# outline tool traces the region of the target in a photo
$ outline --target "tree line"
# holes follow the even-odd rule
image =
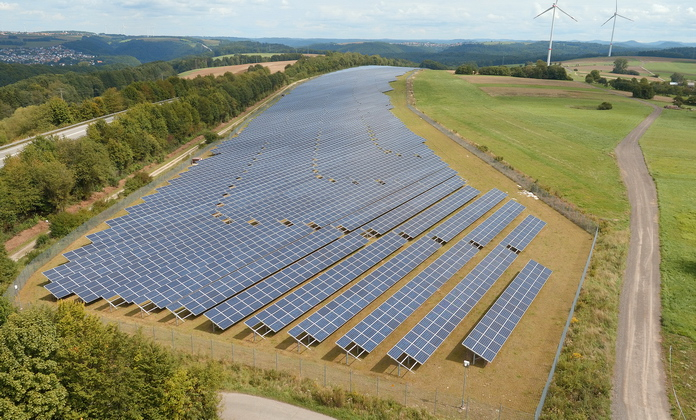
[[[211,364],[194,363],[178,356],[138,334],[130,336],[120,331],[112,325],[103,325],[97,317],[86,314],[83,305],[70,302],[60,303],[57,308],[39,307],[16,313],[5,299],[0,298],[0,419],[14,420],[45,419],[216,419],[219,398],[216,391],[222,379]]]
[[[203,68],[230,66],[234,65],[253,64],[265,62],[288,61],[300,59],[304,54],[291,52],[293,53],[288,53],[274,54],[269,57],[253,54],[237,54],[228,56],[216,57],[205,57],[201,56],[193,57],[188,57],[176,60],[172,62],[172,66],[177,73]]]
[[[557,65],[547,65],[547,63],[539,59],[535,64],[529,64],[511,67],[505,66],[493,66],[479,67],[474,63],[468,63],[460,65],[455,71],[455,74],[476,74],[487,75],[508,76],[526,78],[564,80],[573,80],[567,73],[564,67]]]

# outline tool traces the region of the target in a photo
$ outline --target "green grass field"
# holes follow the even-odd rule
[[[662,312],[665,352],[669,353],[669,347],[673,346],[673,382],[687,419],[696,417],[696,350],[696,295],[693,290],[696,279],[696,163],[696,138],[693,134],[696,130],[696,113],[683,111],[665,111],[659,119],[651,128],[641,142],[651,173],[657,184],[660,213],[661,266],[662,284]]]
[[[685,60],[683,61],[675,61],[671,62],[661,61],[650,61],[644,63],[644,67],[654,73],[660,74],[661,77],[668,80],[669,76],[675,72],[683,74],[687,79],[696,80],[696,60]]]
[[[543,185],[588,212],[603,218],[624,218],[628,210],[627,199],[613,155],[613,149],[651,110],[647,107],[636,102],[597,90],[588,90],[580,85],[569,82],[567,87],[549,87],[540,82],[544,90],[556,91],[559,96],[524,96],[526,92],[536,93],[529,88],[538,89],[534,84],[504,89],[499,96],[491,96],[477,87],[477,77],[469,78],[470,82],[445,72],[427,71],[417,76],[415,83],[417,106],[424,112],[469,140],[482,145]],[[609,111],[597,111],[595,107],[604,101],[610,101],[615,107]],[[509,86],[515,79],[501,78],[501,87]],[[491,77],[480,80],[490,87]]]

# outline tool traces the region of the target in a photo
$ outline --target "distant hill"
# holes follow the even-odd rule
[[[186,38],[167,37],[145,38],[117,37],[93,35],[83,37],[79,40],[64,43],[66,47],[82,52],[98,56],[131,56],[143,63],[155,61],[166,61],[190,55],[200,55],[211,51],[202,45],[202,41]]]

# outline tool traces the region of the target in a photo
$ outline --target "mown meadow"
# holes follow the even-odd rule
[[[696,375],[696,300],[694,289],[696,282],[696,163],[696,136],[696,112],[666,110],[646,134],[641,142],[648,166],[657,186],[660,212],[661,272],[662,280],[662,317],[665,354],[667,358],[668,394],[672,400],[674,408],[677,404],[669,384],[673,385],[686,418],[696,418],[696,388],[694,380]],[[677,409],[673,414],[676,419],[680,416]],[[670,347],[672,357],[670,370]]]

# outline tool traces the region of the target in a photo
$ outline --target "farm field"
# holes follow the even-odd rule
[[[415,80],[416,104],[419,109],[468,140],[486,148],[524,173],[538,180],[539,184],[560,195],[589,213],[605,219],[618,219],[626,217],[628,209],[627,199],[613,155],[613,150],[620,140],[650,113],[650,108],[635,101],[594,89],[588,89],[584,83],[554,81],[549,83],[508,77],[455,76],[446,72],[427,71],[418,75]],[[612,102],[614,109],[607,111],[597,111],[596,106],[605,101]]]
[[[192,79],[198,76],[209,76],[207,75],[219,76],[229,72],[235,74],[245,72],[249,67],[255,64],[244,64],[239,65],[205,68],[192,70],[179,74],[179,77],[186,79]],[[258,63],[269,69],[272,73],[283,71],[287,65],[295,64],[296,60],[289,61],[284,61],[272,62]]]
[[[665,355],[672,348],[673,381],[667,368],[668,380],[674,385],[686,418],[694,418],[696,414],[696,390],[693,383],[696,372],[696,298],[692,290],[696,273],[696,194],[684,193],[696,190],[696,140],[693,135],[696,128],[696,112],[666,110],[646,134],[641,143],[649,169],[657,185],[660,214],[661,265],[662,287],[662,312]],[[674,407],[673,393],[669,392]],[[679,417],[678,413],[672,412],[675,418]]]
[[[499,405],[529,413],[534,411],[547,376],[559,338],[591,244],[591,237],[542,203],[518,190],[516,185],[476,158],[468,154],[449,139],[406,110],[404,83],[399,81],[391,94],[395,108],[394,113],[403,118],[412,130],[427,139],[427,145],[475,187],[483,191],[495,187],[507,192],[509,196],[527,206],[528,212],[546,221],[548,225],[474,310],[445,342],[429,361],[414,373],[396,378],[396,366],[386,355],[387,350],[435,304],[433,298],[371,354],[360,361],[351,360],[350,369],[369,375],[378,375],[387,380],[439,393],[441,399],[447,395],[459,397],[464,369],[461,364],[466,354],[461,341],[527,260],[532,257],[555,271],[495,361],[486,367],[478,366],[468,369],[467,396],[495,408]],[[214,339],[271,354],[278,351],[284,356],[296,356],[296,343],[285,331],[297,325],[297,321],[275,336],[254,342],[250,329],[240,324],[223,332],[213,331],[212,324],[202,316],[177,326],[173,316],[166,310],[141,319],[138,307],[126,307],[109,313],[109,305],[99,300],[88,308],[104,317],[140,324],[147,329],[161,329],[167,334],[170,330],[204,339]],[[333,342],[389,296],[388,292],[322,344],[300,352],[297,357],[308,362],[328,364],[331,369],[345,369],[345,355]],[[38,274],[22,292],[20,301],[53,301],[43,287],[45,280]],[[438,292],[437,297],[441,298],[484,256],[480,254]],[[395,286],[394,290],[412,278],[411,274]],[[50,263],[54,266],[62,262],[60,256]],[[498,240],[513,228],[509,227],[499,236]],[[439,256],[446,248],[434,255]]]
[[[669,80],[669,76],[676,72],[684,74],[687,79],[696,80],[696,60],[663,58],[659,57],[621,57],[628,60],[629,70],[634,70],[639,72],[641,76],[625,76],[628,77],[645,77],[650,81],[660,81],[653,75],[657,74],[664,80]],[[599,70],[603,77],[615,78],[621,75],[610,73],[614,66],[614,60],[620,57],[594,57],[564,61],[562,64],[573,77],[578,81],[584,81],[584,77],[592,70]]]

